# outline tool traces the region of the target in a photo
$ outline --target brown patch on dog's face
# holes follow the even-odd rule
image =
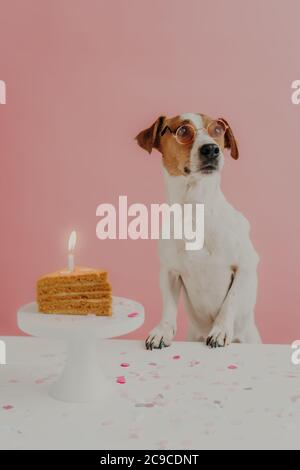
[[[174,135],[168,129],[160,139],[160,147],[163,158],[163,165],[167,170],[170,175],[175,176],[185,175],[189,174],[190,153],[193,143],[185,145],[178,143]],[[177,128],[184,124],[190,124],[190,122],[186,120],[182,120],[179,115],[175,117],[166,120],[164,124],[164,129],[167,125],[172,131],[176,131]]]
[[[189,160],[192,144],[188,145],[183,145],[179,144],[173,134],[168,129],[162,137],[161,132],[168,126],[173,132],[181,125],[185,123],[190,123],[189,121],[181,119],[180,116],[168,119],[161,115],[152,125],[152,126],[140,132],[136,137],[137,143],[151,154],[153,147],[161,152],[163,160],[163,164],[169,173],[169,174],[174,176],[185,175],[189,174]]]

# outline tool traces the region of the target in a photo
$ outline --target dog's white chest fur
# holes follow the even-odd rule
[[[168,271],[171,275],[180,277],[184,292],[185,302],[190,322],[190,339],[201,339],[206,337],[223,305],[234,278],[236,271],[241,263],[248,265],[250,269],[256,266],[258,259],[249,238],[249,225],[245,218],[228,203],[220,189],[217,177],[213,176],[202,180],[183,177],[172,177],[165,170],[164,172],[169,204],[180,203],[199,203],[204,204],[204,245],[201,250],[193,251],[185,250],[185,240],[160,240],[160,258],[162,271]],[[236,324],[236,333],[243,329],[238,318]],[[247,294],[243,300],[248,301]]]

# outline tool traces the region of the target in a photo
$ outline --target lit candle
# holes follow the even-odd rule
[[[68,270],[72,272],[73,272],[75,268],[74,251],[76,244],[77,234],[76,236],[76,231],[72,231],[69,238],[68,247]]]

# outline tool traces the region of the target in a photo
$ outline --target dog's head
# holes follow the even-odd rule
[[[223,152],[225,148],[230,149],[232,158],[238,159],[239,155],[237,144],[231,128],[226,120],[222,118],[215,120],[206,115],[200,114],[186,113],[169,119],[162,115],[156,120],[152,126],[142,131],[137,135],[136,140],[141,147],[151,153],[153,148],[157,149],[161,152],[163,159],[163,164],[170,175],[174,176],[194,174],[205,175],[211,175],[221,170],[224,162],[224,157]]]

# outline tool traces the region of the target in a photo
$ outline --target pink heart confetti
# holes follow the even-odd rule
[[[120,384],[125,384],[126,382],[126,380],[124,376],[119,376],[116,378],[116,382]]]
[[[14,408],[12,405],[4,405],[2,408],[5,410],[10,410]]]
[[[232,370],[237,369],[237,366],[233,364],[230,365],[226,368]]]
[[[126,368],[130,366],[130,364],[125,362],[123,363],[121,363],[120,366]]]
[[[128,316],[130,318],[134,318],[138,316],[139,315],[138,312],[131,312],[133,313],[129,313]]]
[[[177,360],[181,358],[181,356],[179,355],[174,355],[172,359],[175,360]]]
[[[41,378],[36,380],[35,381],[36,384],[41,384],[45,383],[45,381],[46,379]]]
[[[157,445],[159,446],[158,448],[163,450],[167,448],[168,444],[168,441],[166,440],[162,440],[157,443]]]

